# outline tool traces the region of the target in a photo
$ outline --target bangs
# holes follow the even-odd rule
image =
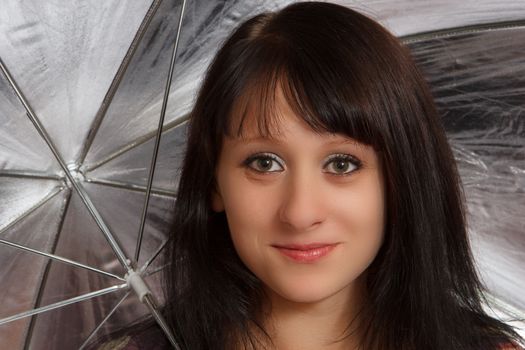
[[[367,106],[377,105],[368,100],[373,96],[356,92],[364,90],[350,80],[341,85],[326,73],[331,67],[320,67],[312,62],[295,62],[289,57],[275,56],[271,59],[258,59],[259,63],[264,62],[265,64],[259,65],[255,71],[237,91],[242,92],[234,99],[225,125],[224,134],[230,137],[244,138],[248,128],[259,136],[271,139],[280,133],[281,120],[285,117],[281,106],[284,102],[288,105],[294,116],[301,119],[316,133],[326,133],[341,134],[366,145],[379,146],[378,135],[379,128],[377,117]]]
[[[280,126],[282,119],[286,117],[283,113],[282,103],[287,104],[295,116],[302,119],[316,132],[328,131],[326,127],[318,118],[314,117],[316,112],[308,98],[301,89],[298,91],[282,70],[275,70],[259,73],[255,78],[251,78],[243,92],[235,101],[232,107],[229,115],[229,119],[227,132],[228,136],[244,137],[249,124],[261,136],[268,138],[280,133]]]

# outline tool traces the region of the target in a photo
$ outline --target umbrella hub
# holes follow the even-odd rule
[[[153,296],[153,294],[150,289],[143,277],[139,272],[132,270],[125,275],[125,277],[128,287],[134,291],[142,303],[146,303],[145,298],[149,298],[149,302],[153,302],[153,306],[156,307],[156,301]]]
[[[74,164],[68,164],[67,168],[71,177],[75,182],[80,183],[85,182],[86,178],[83,172],[77,164],[73,163]],[[69,176],[66,176],[66,174],[63,174],[63,180],[65,184],[68,188],[72,188],[73,187]]]

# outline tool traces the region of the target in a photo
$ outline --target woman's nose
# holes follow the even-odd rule
[[[283,184],[282,200],[280,210],[280,220],[291,229],[298,232],[308,231],[315,228],[324,221],[325,213],[325,209],[323,205],[324,201],[322,197],[322,191],[320,179],[314,176],[307,174],[297,174],[288,178]]]

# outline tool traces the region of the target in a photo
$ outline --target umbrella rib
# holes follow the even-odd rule
[[[133,191],[142,192],[146,192],[146,187],[144,186],[116,181],[105,180],[93,178],[86,178],[86,182],[90,183],[104,186],[108,186]],[[152,188],[151,192],[154,194],[176,198],[176,192],[157,188]]]
[[[159,325],[175,350],[181,350],[176,341],[171,331],[164,318],[161,314],[157,309],[155,304],[150,295],[149,294],[144,297],[144,302]],[[183,3],[183,9],[184,7],[185,0]]]
[[[501,30],[521,28],[525,27],[525,20],[515,20],[513,21],[507,21],[483,24],[456,27],[432,31],[406,35],[400,37],[401,41],[406,44],[414,43],[431,39],[436,39],[465,34],[471,34],[479,32],[483,32],[497,30]]]
[[[159,7],[162,0],[154,0],[150,6],[134,37],[114,78],[108,90],[100,108],[96,115],[87,138],[83,146],[78,162],[78,164],[83,164],[88,153],[93,143],[95,137],[114,97],[131,61],[134,56],[139,45],[143,38],[146,31]]]
[[[145,143],[155,137],[157,132],[158,131],[154,130],[145,134],[139,138],[123,146],[103,159],[84,168],[85,173],[92,171],[102,166],[107,163],[132,149],[137,147]],[[189,119],[189,112],[183,116],[166,124],[162,129],[163,132],[167,132],[185,122]]]
[[[152,270],[151,270],[144,274],[144,277],[148,277],[157,273],[161,271],[167,267],[171,265],[171,263],[167,263],[167,264],[162,265]]]
[[[142,241],[150,196],[151,194],[151,190],[160,143],[169,95],[176,61],[176,57],[180,36],[186,1],[184,0],[182,4],[179,19],[175,41],[173,47],[170,65],[163,98],[161,111],[155,140],[155,144],[150,166],[146,192],[141,219],[136,248],[135,250],[134,261],[137,263],[140,255]]]
[[[123,302],[130,294],[132,292],[128,291],[118,302],[112,309],[108,314],[99,324],[90,334],[82,344],[79,349],[80,350],[84,349],[85,347],[97,332],[115,312],[118,308]]]
[[[73,304],[79,302],[94,298],[95,297],[103,295],[117,291],[123,288],[127,288],[127,284],[120,284],[96,291],[88,293],[52,304],[10,316],[6,318],[0,319],[0,325],[15,321],[29,316],[40,314],[45,312],[50,311]]]
[[[131,261],[127,258],[120,245],[115,238],[97,210],[85,190],[77,180],[73,176],[46,131],[29,104],[27,100],[7,69],[0,57],[0,67],[14,91],[26,110],[27,115],[37,130],[48,146],[63,170],[66,176],[86,207],[100,229],[116,255],[121,264],[129,271],[132,271]]]
[[[4,170],[0,170],[0,177],[26,178],[36,179],[47,180],[53,180],[62,181],[61,177],[55,175],[45,174],[34,173],[30,171],[20,170],[8,170],[2,169]]]
[[[155,252],[144,264],[140,269],[140,273],[144,272],[150,265],[165,247],[169,240],[168,239],[164,241]]]
[[[65,200],[61,209],[61,218],[54,237],[51,248],[48,252],[55,255],[59,239],[62,231],[69,206],[71,202],[71,191],[68,191],[68,194]],[[40,279],[39,287],[33,299],[33,308],[41,306],[42,299],[51,267],[52,259],[48,259],[42,272]],[[25,331],[25,344],[23,349],[29,349],[36,322],[36,316],[31,318],[29,324]]]
[[[46,257],[66,264],[85,269],[117,279],[121,281],[125,281],[125,279],[116,275],[112,273],[95,268],[75,261],[52,254],[39,251],[35,249],[31,248],[12,242],[5,240],[0,238],[0,244],[2,244],[28,252]]]

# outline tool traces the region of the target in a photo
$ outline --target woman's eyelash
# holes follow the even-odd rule
[[[337,165],[345,164],[342,168],[338,167],[335,172],[331,172],[329,173],[338,176],[346,176],[360,169],[362,165],[362,162],[354,156],[347,154],[334,154],[329,156],[323,167],[325,169],[331,164],[335,164],[338,162],[340,163]],[[349,171],[345,165],[351,164],[354,168]],[[343,170],[343,172],[338,172],[339,170]]]
[[[276,172],[284,170],[282,162],[278,157],[271,153],[260,152],[250,156],[247,159],[243,161],[242,165],[260,173],[267,173]],[[276,170],[271,170],[273,166],[269,169],[258,169],[251,165],[256,161],[268,161],[270,162],[257,164],[263,167],[270,165],[278,164],[280,169]]]
[[[242,165],[260,173],[270,173],[279,172],[284,170],[283,161],[275,155],[271,153],[260,152],[250,156],[245,160],[243,161]],[[334,154],[329,156],[323,165],[323,169],[330,168],[330,165],[334,165],[331,170],[326,172],[337,176],[346,176],[361,168],[362,162],[354,156],[347,154]],[[253,162],[259,162],[255,164],[255,166]],[[279,168],[275,168],[276,165]]]

